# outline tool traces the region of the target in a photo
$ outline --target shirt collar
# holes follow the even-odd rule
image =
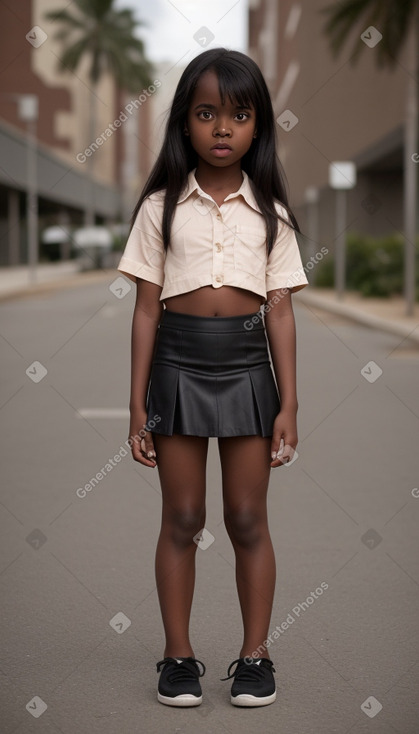
[[[250,180],[246,172],[242,169],[243,180],[241,186],[237,191],[230,194],[225,198],[225,201],[235,198],[241,195],[249,206],[260,213],[260,209],[257,203],[251,188]],[[198,195],[203,197],[212,201],[212,197],[201,189],[195,177],[196,168],[189,172],[187,182],[178,199],[178,204],[184,201],[196,191]]]

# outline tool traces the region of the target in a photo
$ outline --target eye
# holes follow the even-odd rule
[[[239,122],[240,122],[244,121],[250,117],[249,113],[243,112],[239,112],[241,113],[237,113],[235,117],[237,118]]]
[[[210,120],[212,118],[212,114],[211,112],[207,110],[204,110],[198,113],[198,118],[206,120]]]

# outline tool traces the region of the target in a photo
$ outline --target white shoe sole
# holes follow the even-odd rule
[[[276,700],[276,691],[269,696],[263,697],[259,697],[248,694],[241,694],[235,697],[231,696],[231,703],[236,706],[251,707],[261,706],[268,705],[272,703]]]
[[[200,705],[202,702],[202,696],[198,697],[191,694],[182,694],[175,697],[170,697],[162,695],[158,691],[157,697],[159,702],[163,704],[178,707],[190,707]]]

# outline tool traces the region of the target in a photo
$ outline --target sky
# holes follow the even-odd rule
[[[248,4],[246,0],[117,0],[115,4],[117,8],[133,8],[136,19],[144,21],[148,26],[139,29],[139,35],[144,40],[148,58],[154,62],[168,61],[185,65],[195,56],[207,48],[222,46],[245,52],[247,48],[247,34]]]

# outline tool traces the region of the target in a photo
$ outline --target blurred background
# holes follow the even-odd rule
[[[278,126],[278,150],[288,181],[290,201],[303,232],[299,239],[311,284],[334,290],[341,300],[346,289],[368,297],[404,298],[404,314],[412,316],[418,295],[417,258],[418,85],[417,80],[418,2],[345,1],[331,4],[324,0],[241,0],[229,6],[218,0],[202,9],[202,3],[129,0],[81,2],[24,0],[17,4],[6,0],[0,4],[0,22],[4,32],[1,48],[0,141],[0,268],[29,267],[29,279],[35,282],[37,263],[68,263],[76,258],[79,269],[114,267],[125,243],[131,212],[158,153],[171,98],[183,68],[205,48],[223,45],[249,54],[260,66],[269,85]],[[315,258],[323,245],[328,255]]]
[[[2,472],[0,511],[1,681],[0,734],[162,734],[245,734],[258,728],[268,734],[418,734],[418,595],[419,579],[418,518],[419,324],[417,238],[419,0],[150,0],[0,0],[0,301]],[[277,557],[277,583],[270,632],[295,615],[295,622],[271,646],[279,692],[276,705],[243,714],[230,705],[228,684],[219,681],[238,654],[243,625],[234,580],[234,553],[224,525],[221,471],[216,437],[209,438],[206,525],[215,542],[197,552],[198,572],[190,627],[196,654],[207,666],[202,707],[175,711],[156,703],[156,663],[163,655],[163,631],[152,561],[162,513],[159,474],[133,461],[128,448],[131,323],[137,288],[115,269],[126,240],[131,212],[157,155],[175,86],[185,65],[206,48],[224,45],[250,54],[260,66],[269,85],[275,112],[278,152],[287,176],[289,200],[300,226],[299,243],[310,286],[292,296],[297,327],[298,461],[272,472],[269,491],[270,530]]]

